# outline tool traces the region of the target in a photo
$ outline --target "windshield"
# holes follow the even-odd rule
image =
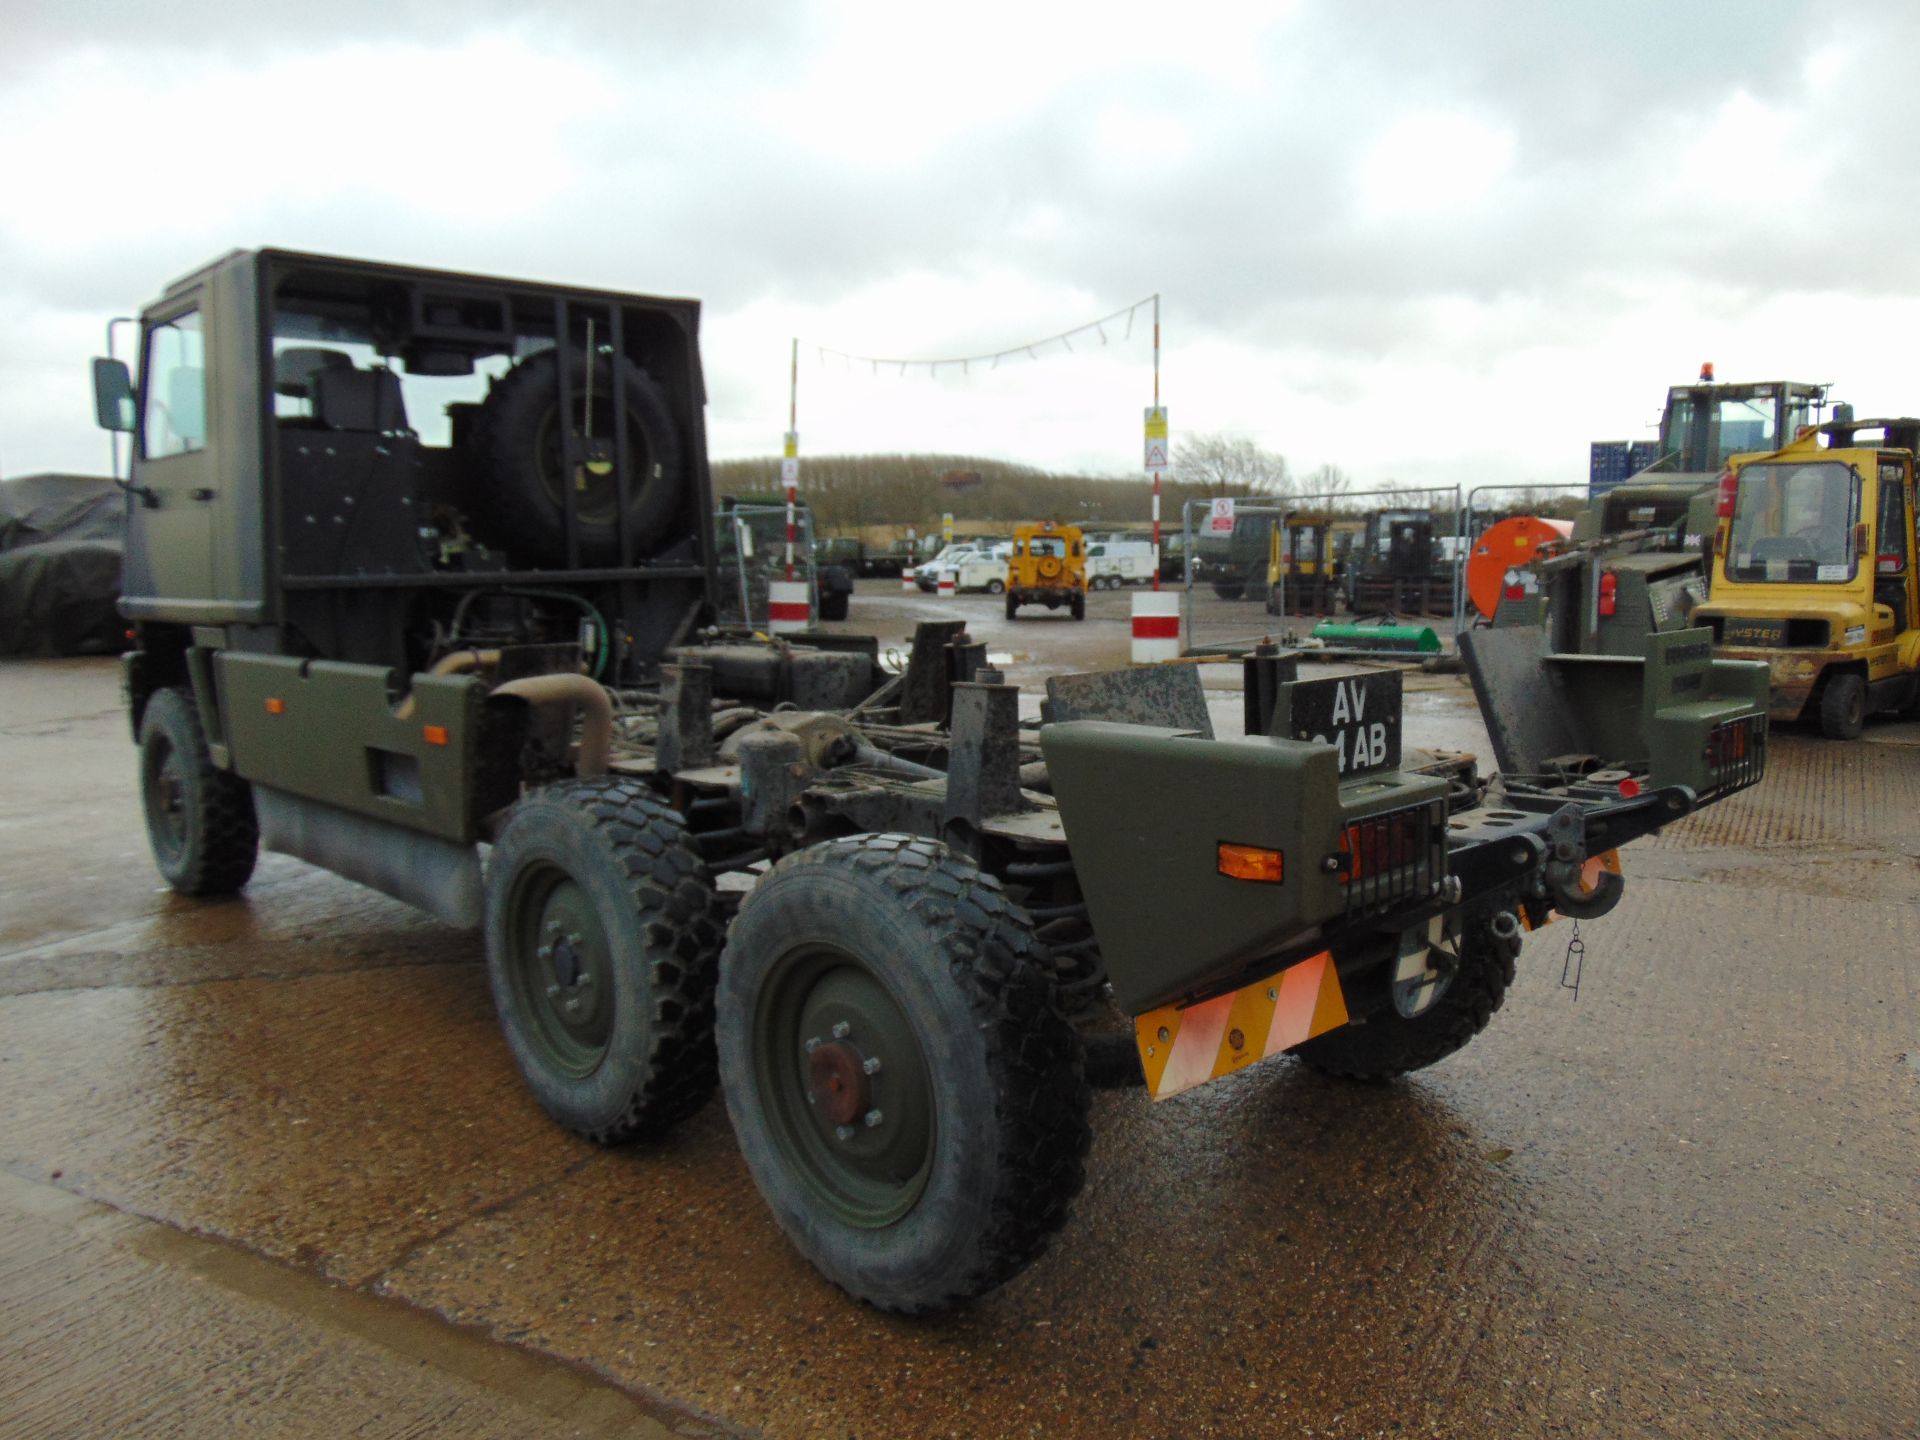
[[[1860,516],[1860,480],[1850,467],[1835,460],[1808,464],[1755,463],[1743,467],[1739,473],[1727,563],[1728,578],[1743,581],[1835,583],[1849,581],[1855,576],[1854,527]]]

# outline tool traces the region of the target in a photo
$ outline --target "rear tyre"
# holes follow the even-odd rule
[[[1239,600],[1244,594],[1244,584],[1228,582],[1215,582],[1212,587],[1216,597],[1225,600]]]
[[[234,774],[214,766],[192,694],[180,688],[160,688],[149,697],[142,718],[139,746],[142,802],[152,851],[159,872],[176,892],[193,896],[227,895],[238,891],[250,877],[258,857],[258,827],[249,784]]]
[[[555,1120],[596,1143],[609,1144],[659,1134],[698,1110],[718,1083],[713,1041],[713,985],[725,924],[712,881],[677,815],[632,780],[594,779],[561,783],[530,794],[515,805],[494,845],[486,876],[486,944],[491,987],[509,1049],[532,1094]]]
[[[1866,708],[1867,689],[1864,677],[1851,673],[1842,673],[1830,677],[1823,691],[1820,704],[1820,724],[1822,732],[1828,738],[1847,740],[1858,738],[1863,731]]]
[[[1461,1049],[1482,1030],[1502,1004],[1515,975],[1515,965],[1521,946],[1521,938],[1503,939],[1492,931],[1489,915],[1472,922],[1459,941],[1459,968],[1438,1000],[1419,1016],[1409,1019],[1391,1007],[1367,1017],[1365,1024],[1351,1024],[1325,1033],[1298,1047],[1293,1053],[1312,1069],[1331,1076],[1367,1081],[1386,1081],[1434,1064]]]
[[[1015,619],[1018,606],[1018,601],[1010,591],[1005,598],[1005,617],[1009,622]]]
[[[786,858],[746,897],[734,921],[720,971],[718,1038],[728,1109],[749,1170],[789,1241],[834,1284],[881,1309],[918,1314],[959,1304],[1003,1283],[1038,1258],[1061,1225],[1084,1178],[1090,1100],[1079,1037],[1059,1010],[1057,986],[1026,914],[1008,901],[997,882],[940,843],[907,835],[864,835],[820,844]]]
[[[989,594],[999,595],[1005,592],[1006,585],[1003,579],[995,578],[988,582],[986,588]]]
[[[823,592],[819,599],[819,615],[822,620],[835,621],[845,621],[849,616],[850,596],[845,592]]]
[[[618,564],[620,523],[617,480],[612,470],[566,475],[562,461],[558,358],[550,349],[524,359],[494,384],[478,411],[469,450],[480,472],[474,485],[464,487],[477,529],[500,548],[545,565],[566,562],[565,510],[568,488],[572,487],[580,561],[587,566]],[[614,459],[612,384],[620,384],[627,422],[630,483],[627,521],[636,558],[656,544],[678,511],[687,480],[682,444],[665,390],[631,361],[597,356],[593,373],[592,429],[588,441],[599,461]],[[586,419],[587,363],[579,352],[569,352],[566,360],[572,409],[569,425],[578,434]]]
[[[1075,591],[1070,603],[1070,612],[1073,620],[1080,621],[1085,619],[1086,599],[1084,591]]]

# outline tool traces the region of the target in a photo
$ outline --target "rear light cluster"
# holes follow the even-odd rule
[[[1443,830],[1444,805],[1423,804],[1352,821],[1342,831],[1338,879],[1346,891],[1346,910],[1349,915],[1385,911],[1426,899],[1438,885],[1444,869]]]
[[[1715,727],[1708,737],[1705,754],[1708,773],[1707,794],[1722,796],[1755,783],[1764,775],[1767,728],[1767,716],[1757,715],[1725,722]]]
[[[1718,519],[1731,519],[1733,515],[1737,488],[1737,475],[1730,469],[1721,475],[1718,484],[1718,494],[1716,512]]]

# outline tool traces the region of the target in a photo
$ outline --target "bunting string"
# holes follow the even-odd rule
[[[942,367],[957,368],[966,376],[976,364],[995,370],[1005,361],[1022,358],[1041,360],[1055,347],[1069,354],[1079,354],[1072,341],[1081,337],[1096,337],[1101,347],[1112,343],[1107,327],[1125,323],[1121,344],[1131,339],[1136,313],[1152,306],[1159,297],[1150,295],[1126,307],[1060,333],[998,350],[971,355],[921,359],[864,355],[802,341],[813,349],[821,369],[836,361],[847,372],[864,365],[877,377],[885,366],[903,378],[920,369],[934,377]]]

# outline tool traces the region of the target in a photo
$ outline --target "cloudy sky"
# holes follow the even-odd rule
[[[1068,329],[1156,292],[1164,298],[1163,398],[1182,432],[1242,433],[1286,455],[1297,471],[1338,463],[1364,485],[1582,480],[1590,439],[1649,437],[1664,389],[1713,359],[1721,377],[1828,380],[1864,414],[1920,411],[1920,93],[1920,6],[1908,3],[1496,3],[1492,0],[1303,0],[1290,4],[807,3],[340,0],[296,7],[234,0],[0,0],[0,475],[105,468],[106,438],[92,428],[85,369],[109,316],[133,311],[169,279],[230,248],[266,244],[702,298],[714,456],[773,454],[785,427],[788,337],[800,336],[802,451],[966,450],[1055,467],[1135,474],[1153,373],[1145,323],[987,370],[875,374],[817,351],[930,358],[991,352]]]

